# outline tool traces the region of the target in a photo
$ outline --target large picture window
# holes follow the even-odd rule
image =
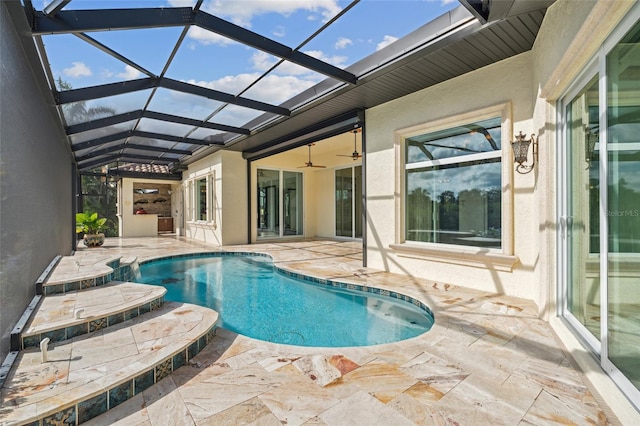
[[[502,166],[501,117],[494,117],[406,138],[404,143],[405,173],[405,241],[447,244],[501,249],[502,245]]]

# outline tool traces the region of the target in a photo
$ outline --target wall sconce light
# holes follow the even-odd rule
[[[535,134],[532,134],[530,139],[525,139],[526,136],[520,131],[518,135],[515,136],[516,140],[511,142],[512,147],[514,154],[514,161],[517,165],[515,170],[519,173],[524,174],[531,172],[535,165],[538,153],[537,148],[538,142]],[[531,164],[524,164],[527,162],[528,158],[529,145],[533,144],[533,155]]]

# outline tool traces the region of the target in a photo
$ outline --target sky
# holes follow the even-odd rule
[[[293,48],[341,68],[348,67],[461,4],[456,0],[362,0],[314,39],[302,45],[312,34],[350,3],[342,0],[204,0],[201,10]],[[280,104],[323,80],[325,76],[288,62],[281,64],[267,76],[256,83],[259,76],[278,63],[280,59],[193,25],[166,72],[166,77],[276,105]],[[55,78],[61,78],[74,89],[146,77],[148,76],[92,46],[73,34],[43,35],[48,62]],[[92,32],[88,35],[156,75],[161,73],[182,31],[182,27],[154,29]],[[151,99],[150,110],[205,120],[221,104],[205,98],[161,89]],[[73,0],[62,10],[117,8],[192,7],[196,0],[163,0],[121,1]],[[136,93],[92,102],[96,106],[107,103],[119,113],[142,109],[149,98]],[[228,105],[213,121],[235,126],[242,126],[262,112]],[[162,130],[174,134],[185,130],[167,123]],[[32,3],[40,11],[49,1],[37,0]],[[205,137],[209,130],[191,137]]]

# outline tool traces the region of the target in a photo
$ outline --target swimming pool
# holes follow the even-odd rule
[[[302,346],[326,347],[365,346],[393,342],[417,336],[429,330],[433,324],[433,317],[428,308],[418,301],[402,295],[377,289],[370,289],[348,284],[302,277],[280,271],[274,267],[270,257],[245,254],[207,255],[160,259],[141,264],[139,282],[164,286],[167,290],[165,298],[170,301],[192,303],[212,308],[220,314],[221,326],[234,332],[265,341]]]

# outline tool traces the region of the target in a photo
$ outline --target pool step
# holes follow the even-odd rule
[[[113,281],[102,286],[50,295],[43,298],[29,322],[19,336],[19,347],[13,350],[19,350],[31,348],[38,348],[42,339],[49,338],[51,343],[59,342],[108,327],[136,317],[159,308],[163,304],[163,300],[166,289],[159,286]]]
[[[42,353],[36,349],[26,349],[20,353],[0,392],[0,425],[45,424],[79,424],[101,414],[125,401],[166,377],[193,357],[214,337],[218,314],[213,310],[195,305],[167,302],[158,309],[95,332],[50,345],[47,354],[48,362],[42,362]]]

